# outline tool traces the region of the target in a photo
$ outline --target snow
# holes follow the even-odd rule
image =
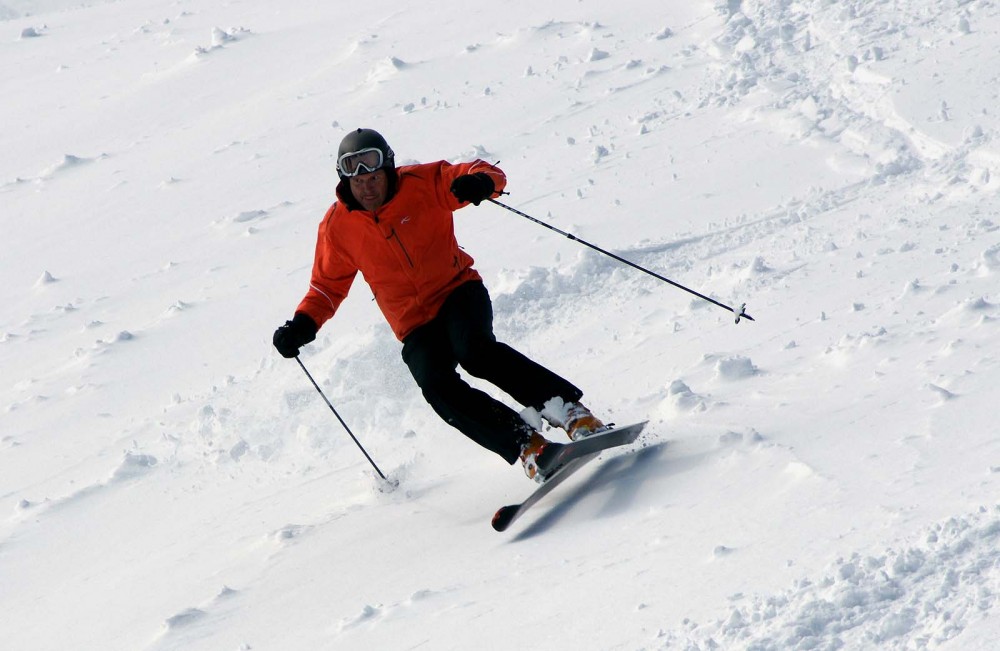
[[[0,0],[2,282],[0,291],[0,647],[14,649],[632,649],[993,649],[1000,634],[1000,444],[993,405],[1000,403],[1000,120],[997,116],[1000,5],[992,0],[635,2],[615,6],[590,0],[476,5],[447,0],[419,8],[378,0],[364,4],[197,0]],[[414,388],[395,342],[362,281],[301,359],[397,490],[389,493],[297,366],[274,353],[269,340],[306,291],[317,223],[333,198],[335,149],[346,129],[379,128],[403,162],[490,158],[509,174],[509,205],[753,316],[736,324],[730,313],[490,204],[457,212],[457,233],[492,291],[499,337],[583,386],[589,406],[612,421],[651,420],[640,445],[605,457],[561,486],[503,535],[488,527],[493,511],[532,490],[527,478],[441,423]]]

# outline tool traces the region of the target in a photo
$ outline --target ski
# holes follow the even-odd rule
[[[549,470],[545,472],[545,480],[521,503],[503,506],[495,514],[492,520],[492,526],[497,531],[504,531],[525,512],[553,489],[586,464],[599,456],[602,451],[631,443],[638,437],[648,421],[644,421],[636,424],[620,427],[598,433],[586,438],[563,445],[554,459]]]

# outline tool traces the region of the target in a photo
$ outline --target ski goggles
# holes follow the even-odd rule
[[[348,177],[353,177],[362,174],[371,173],[376,171],[384,166],[385,161],[382,150],[376,148],[367,148],[359,151],[346,153],[338,159],[337,167],[341,176]]]

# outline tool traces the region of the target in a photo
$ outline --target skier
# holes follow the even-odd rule
[[[439,416],[478,444],[498,454],[510,464],[520,460],[529,477],[540,481],[539,459],[561,447],[548,441],[509,407],[467,384],[456,371],[459,365],[472,376],[489,381],[523,405],[537,410],[553,426],[563,428],[574,441],[607,428],[580,401],[583,392],[566,380],[503,343],[497,341],[492,326],[493,313],[490,297],[469,255],[459,247],[454,234],[453,210],[499,196],[507,181],[502,169],[481,160],[454,165],[444,161],[395,168],[393,151],[377,131],[359,128],[346,136],[339,145],[337,199],[320,223],[310,287],[291,319],[275,331],[272,344],[284,358],[295,358],[302,346],[313,341],[319,328],[337,312],[359,270],[369,285],[380,308],[402,346],[402,357],[427,401]]]

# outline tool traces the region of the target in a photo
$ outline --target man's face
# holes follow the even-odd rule
[[[388,189],[388,178],[385,170],[381,169],[374,172],[350,177],[350,187],[353,195],[365,210],[374,212],[386,202]]]

